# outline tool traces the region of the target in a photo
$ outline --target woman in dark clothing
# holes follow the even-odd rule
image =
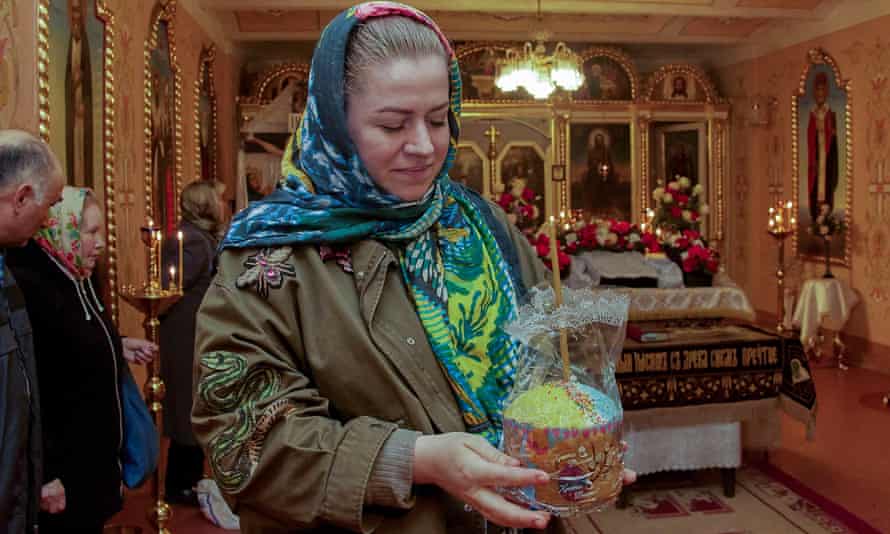
[[[161,317],[160,338],[162,365],[162,376],[166,386],[164,417],[164,432],[170,439],[165,488],[168,501],[177,504],[198,504],[194,487],[203,475],[204,456],[193,435],[190,418],[193,391],[192,372],[196,312],[212,280],[217,237],[223,228],[223,205],[218,182],[198,181],[188,185],[181,194],[182,221],[179,228],[183,235],[183,267],[182,280],[185,295]],[[163,253],[167,265],[175,265],[178,261],[176,240],[169,240]]]
[[[51,209],[47,225],[22,249],[9,252],[8,262],[26,298],[26,305],[32,326],[40,387],[44,442],[44,482],[65,492],[62,512],[41,514],[39,525],[41,534],[59,532],[101,532],[105,521],[122,508],[120,455],[122,443],[120,380],[126,361],[144,363],[153,359],[157,347],[144,340],[121,338],[94,290],[96,261],[104,249],[102,214],[97,201],[89,189],[65,187],[61,201]]]

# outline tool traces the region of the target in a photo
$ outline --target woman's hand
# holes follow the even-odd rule
[[[45,511],[51,514],[56,514],[64,511],[66,504],[65,488],[58,478],[42,486],[41,491],[41,497],[40,506],[41,510]]]
[[[122,341],[124,352],[124,357],[129,363],[145,364],[151,362],[156,356],[158,352],[158,346],[152,342],[142,339],[124,337]]]
[[[543,471],[518,467],[519,461],[504,454],[493,447],[483,437],[462,433],[445,434],[419,437],[416,442],[414,460],[414,483],[419,484],[434,484],[481,513],[487,519],[504,527],[545,529],[550,517],[549,513],[529,510],[508,501],[496,491],[496,487],[519,487],[549,483],[549,476]]]

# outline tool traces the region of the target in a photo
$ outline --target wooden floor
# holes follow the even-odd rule
[[[881,396],[890,391],[890,377],[866,370],[854,369],[843,371],[833,368],[814,368],[813,373],[817,384],[818,406],[817,424],[814,441],[806,441],[804,428],[795,421],[785,417],[781,446],[770,454],[771,463],[809,487],[844,507],[882,532],[890,533],[890,410],[882,405]],[[175,534],[186,533],[206,534],[227,532],[215,528],[194,508],[175,507],[171,531]],[[123,512],[111,522],[118,524],[139,524],[148,527],[144,519],[149,499],[144,493],[130,497]]]

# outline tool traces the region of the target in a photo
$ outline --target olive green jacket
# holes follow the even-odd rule
[[[217,481],[240,517],[242,533],[310,532],[365,532],[409,534],[472,533],[479,519],[434,486],[417,486],[402,499],[394,487],[391,496],[372,496],[369,489],[383,446],[398,428],[432,434],[466,430],[450,385],[432,350],[403,279],[397,258],[384,244],[367,239],[351,246],[352,273],[333,260],[323,261],[316,246],[259,250],[227,250],[221,255],[218,274],[205,297],[197,321],[195,378],[197,390],[193,411],[193,428],[211,463]],[[544,279],[543,266],[523,236],[496,210],[515,245],[524,284],[531,286]],[[404,455],[414,454],[412,440]]]

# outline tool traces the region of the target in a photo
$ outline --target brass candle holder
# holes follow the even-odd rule
[[[776,242],[778,246],[778,264],[776,273],[778,298],[777,315],[777,324],[776,329],[778,334],[783,335],[786,330],[784,320],[785,316],[784,293],[784,244],[786,239],[793,234],[796,218],[792,215],[793,204],[790,200],[784,203],[779,202],[776,207],[769,207],[768,233]]]
[[[148,232],[150,238],[143,240],[149,250],[148,267],[148,281],[140,288],[130,285],[123,286],[120,293],[123,299],[146,317],[143,323],[146,338],[157,345],[159,344],[159,315],[182,296],[181,286],[176,284],[176,279],[171,277],[167,289],[163,288],[160,269],[161,258],[160,229],[153,226],[149,220],[149,226],[142,228],[143,235]],[[162,454],[157,467],[151,478],[150,486],[154,504],[149,508],[147,518],[158,534],[172,534],[167,525],[172,516],[171,508],[165,501],[165,465]],[[161,362],[159,354],[148,367],[149,375],[144,388],[145,399],[161,440],[163,435],[163,400],[165,396],[165,385],[161,377]]]

